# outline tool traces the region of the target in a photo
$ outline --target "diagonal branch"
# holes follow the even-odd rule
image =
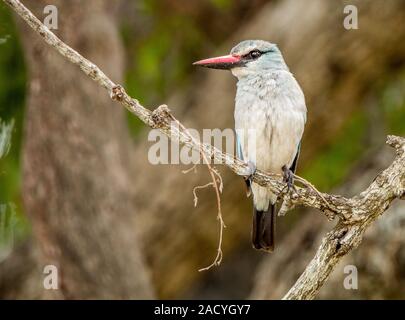
[[[288,201],[290,207],[300,205],[319,209],[330,219],[338,216],[339,222],[335,228],[325,236],[314,258],[309,264],[304,272],[287,294],[283,299],[313,299],[329,276],[334,267],[344,255],[359,245],[363,236],[364,232],[371,223],[387,210],[392,201],[397,198],[405,198],[405,138],[389,136],[387,140],[388,144],[396,149],[396,157],[393,163],[385,170],[379,174],[367,189],[358,195],[351,198],[321,193],[301,178],[299,181],[304,184],[304,188],[298,187],[293,195],[284,193],[284,186],[278,175],[268,174],[258,170],[253,177],[253,181],[268,188],[273,192]],[[214,147],[192,139],[186,130],[172,130],[172,121],[173,117],[168,107],[163,105],[152,112],[128,95],[120,85],[116,84],[110,79],[93,63],[82,56],[76,51],[63,42],[44,25],[18,0],[3,0],[35,30],[46,42],[72,63],[78,66],[86,75],[108,91],[112,99],[117,101],[151,128],[157,128],[166,135],[193,149],[197,150],[208,159],[213,159],[225,165],[237,174],[242,174],[248,170],[248,165],[231,155],[223,153]]]

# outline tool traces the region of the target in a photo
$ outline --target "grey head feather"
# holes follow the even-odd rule
[[[261,40],[246,40],[241,42],[232,49],[230,54],[241,56],[244,61],[244,65],[235,69],[233,73],[237,76],[242,76],[254,73],[258,73],[271,71],[282,70],[289,71],[289,70],[277,45],[276,44]]]

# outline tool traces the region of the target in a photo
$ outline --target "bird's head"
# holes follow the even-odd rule
[[[193,65],[216,69],[230,70],[236,77],[241,78],[245,76],[275,70],[288,70],[281,53],[276,44],[260,40],[247,40],[240,43],[233,48],[232,49],[229,55],[206,59],[195,62]]]

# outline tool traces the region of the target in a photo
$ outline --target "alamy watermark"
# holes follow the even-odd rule
[[[358,288],[358,271],[356,266],[354,265],[346,265],[343,270],[344,274],[347,274],[347,276],[345,276],[343,283],[343,287],[347,290],[357,290]]]
[[[232,156],[236,155],[241,159],[243,158],[241,144],[247,152],[243,155],[255,164],[256,154],[256,129],[240,130],[234,130],[229,128],[225,129],[203,129],[201,133],[197,130],[191,128],[186,130],[195,142],[212,145],[219,150]],[[148,141],[153,142],[148,151],[148,159],[150,163],[155,165],[160,164],[200,164],[204,163],[199,150],[194,149],[187,145],[181,145],[173,134],[170,138],[157,129],[153,129],[149,132]],[[177,122],[173,121],[171,124],[171,132],[179,132],[179,127]],[[216,159],[211,159],[214,164],[222,164],[224,161]],[[228,160],[232,161],[234,158],[229,158]]]
[[[44,276],[43,285],[44,289],[49,290],[56,290],[59,288],[58,283],[58,268],[54,265],[46,265],[44,268],[43,272]]]
[[[356,6],[354,5],[346,5],[343,10],[343,13],[346,15],[343,21],[343,24],[344,28],[348,30],[357,29],[359,28],[358,23],[358,10]]]
[[[43,23],[46,26],[50,29],[58,30],[58,10],[56,6],[54,5],[48,5],[44,7],[43,13],[47,15],[44,19]]]

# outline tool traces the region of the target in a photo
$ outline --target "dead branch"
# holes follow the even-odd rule
[[[295,195],[288,198],[289,206],[301,205],[318,209],[324,213],[328,219],[338,217],[339,221],[335,228],[325,236],[315,256],[298,280],[283,299],[313,299],[328,277],[333,269],[343,256],[359,245],[362,239],[364,232],[372,222],[385,212],[394,199],[400,199],[405,197],[405,138],[388,135],[387,144],[396,149],[396,157],[392,164],[377,176],[367,189],[352,198],[348,198],[338,195],[321,193],[309,184],[304,183],[304,188],[297,187]],[[19,15],[51,46],[72,63],[76,65],[89,77],[109,92],[112,99],[117,101],[151,128],[157,128],[166,135],[193,149],[197,150],[208,159],[214,159],[225,165],[238,175],[247,171],[248,167],[245,163],[228,154],[224,153],[210,145],[201,143],[190,138],[189,134],[183,130],[172,130],[171,123],[172,115],[167,106],[163,105],[152,112],[144,107],[136,100],[127,95],[122,86],[116,84],[103,73],[97,66],[60,40],[44,25],[18,0],[2,0],[7,4]],[[285,187],[278,175],[267,174],[258,170],[253,177],[253,181],[268,188],[282,198],[286,196],[283,191]]]

